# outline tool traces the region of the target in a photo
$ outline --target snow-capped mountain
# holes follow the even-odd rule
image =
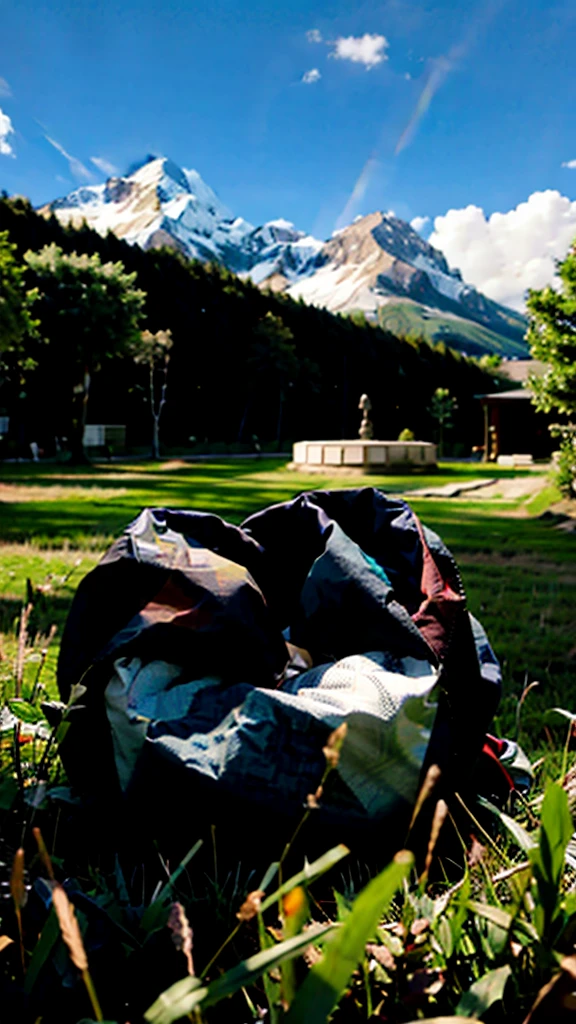
[[[55,200],[46,208],[54,213],[60,221],[78,226],[84,222],[102,234],[112,231],[119,237],[146,249],[167,246],[178,249],[191,258],[228,261],[242,245],[243,239],[254,231],[254,227],[240,218],[235,218],[194,170],[183,170],[167,158],[149,158],[126,176],[109,178],[104,184],[80,187],[64,198]]]
[[[412,330],[471,352],[507,349],[507,354],[524,354],[524,319],[517,314],[496,304],[462,281],[459,271],[450,269],[442,253],[430,246],[409,224],[388,213],[375,213],[359,219],[324,243],[296,229],[293,224],[281,218],[256,227],[230,212],[195,170],[184,170],[165,157],[150,157],[123,176],[109,178],[104,184],[81,187],[43,208],[42,212],[53,212],[62,223],[79,225],[84,222],[104,235],[110,230],[128,242],[147,249],[167,246],[178,250],[191,259],[216,260],[260,285],[336,312],[363,311],[367,317],[397,330]],[[463,329],[471,321],[476,330]]]

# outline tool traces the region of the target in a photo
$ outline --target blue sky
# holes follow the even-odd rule
[[[576,195],[576,135],[575,100],[576,4],[573,0],[424,0],[350,4],[349,0],[293,0],[289,2],[214,0],[209,3],[97,0],[20,0],[0,6],[0,189],[26,194],[38,205],[81,183],[106,177],[91,160],[104,161],[121,171],[148,152],[167,154],[183,166],[196,168],[233,211],[256,224],[281,216],[324,238],[340,223],[376,209],[392,209],[403,218],[434,217],[475,204],[487,214],[510,211],[536,191],[555,190],[572,200]]]

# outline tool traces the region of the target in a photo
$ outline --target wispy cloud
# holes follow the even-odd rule
[[[337,230],[347,225],[351,220],[358,206],[361,202],[365,195],[378,163],[375,156],[371,156],[366,162],[341,213],[337,219],[335,226]]]
[[[448,76],[464,62],[482,34],[504,6],[508,0],[483,0],[477,12],[469,23],[460,41],[452,46],[447,53],[431,60],[429,63],[423,86],[419,95],[414,109],[395,147],[395,155],[399,154],[411,141],[421,120],[428,110],[434,97]]]
[[[118,174],[118,169],[109,161],[101,157],[90,157],[91,162],[101,172],[110,176]]]
[[[399,138],[395,150],[396,156],[409,144],[413,137],[420,121],[429,108],[435,94],[455,65],[456,47],[449,55],[440,57],[431,61],[429,71],[415,107],[409,120]]]
[[[10,87],[8,83],[4,78],[0,77],[0,97],[8,98],[12,96],[12,92]]]
[[[312,84],[316,82],[322,78],[320,71],[316,68],[312,68],[304,73],[301,81],[305,84]]]
[[[84,180],[93,180],[93,175],[80,160],[68,153],[62,145],[45,133],[45,138],[68,162],[71,174],[77,179]]]
[[[306,32],[306,36],[307,40],[311,43],[321,43],[323,40],[322,34],[318,29],[314,28]]]
[[[362,64],[368,70],[388,59],[386,51],[389,46],[387,39],[382,35],[368,33],[358,37],[351,36],[338,38],[331,43],[333,49],[330,56],[336,59],[349,61]]]
[[[15,155],[8,139],[10,135],[14,134],[14,129],[10,117],[0,109],[0,155],[15,156]]]
[[[563,162],[561,166],[564,168],[571,169],[575,169],[576,171],[576,159],[575,159]]]

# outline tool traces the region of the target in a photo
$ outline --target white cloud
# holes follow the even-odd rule
[[[0,97],[4,97],[7,98],[12,96],[12,92],[10,87],[8,83],[4,78],[0,77]]]
[[[527,288],[540,288],[556,282],[556,260],[565,256],[576,235],[576,203],[552,189],[532,194],[515,208],[504,213],[495,212],[487,219],[482,208],[472,205],[462,209],[451,209],[444,215],[435,218],[433,234],[429,238],[430,244],[443,251],[451,266],[459,268],[465,281],[474,285],[492,299],[517,309],[523,309]]]
[[[15,156],[12,147],[8,141],[7,142],[9,136],[14,133],[14,129],[10,117],[0,109],[0,155]]]
[[[576,169],[576,159],[575,159],[563,162],[561,166],[564,168],[572,169]]]
[[[430,222],[430,216],[415,216],[410,222],[412,228],[417,232],[421,232]]]
[[[110,176],[118,174],[118,169],[110,162],[104,158],[100,157],[91,157],[90,160],[101,172]]]
[[[313,68],[304,73],[301,81],[305,84],[312,84],[318,81],[322,77],[320,72],[317,68]]]
[[[311,43],[322,43],[323,39],[321,32],[317,29],[312,29],[306,32],[306,36],[307,40]]]
[[[92,180],[93,176],[89,170],[85,166],[82,162],[67,152],[62,145],[48,135],[45,135],[46,140],[68,161],[71,173],[76,179]]]
[[[389,45],[387,39],[381,35],[367,33],[360,37],[339,37],[331,44],[334,48],[330,56],[336,59],[349,60],[355,63],[360,63],[369,69],[388,59],[385,51]]]

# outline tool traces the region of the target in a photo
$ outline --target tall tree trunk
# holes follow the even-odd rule
[[[149,367],[149,377],[150,403],[153,426],[153,431],[151,455],[152,459],[159,460],[159,432],[155,404],[154,373],[154,362],[152,358]]]
[[[82,383],[76,387],[73,402],[73,412],[70,442],[71,461],[77,464],[84,464],[89,462],[84,446],[84,435],[87,422],[87,417],[91,378],[88,368],[85,369]]]
[[[168,359],[166,359],[162,370],[163,378],[158,409],[156,409],[155,402],[154,375],[154,365],[153,360],[150,365],[150,394],[153,423],[152,457],[156,460],[160,460],[159,434],[160,420],[163,409],[166,403],[167,387]]]
[[[284,394],[282,390],[280,390],[278,415],[277,424],[276,440],[277,444],[277,450],[280,451],[282,432],[283,410],[284,398]]]
[[[252,403],[252,397],[250,396],[247,401],[241,419],[237,439],[241,443],[244,432],[248,416],[249,411]]]

